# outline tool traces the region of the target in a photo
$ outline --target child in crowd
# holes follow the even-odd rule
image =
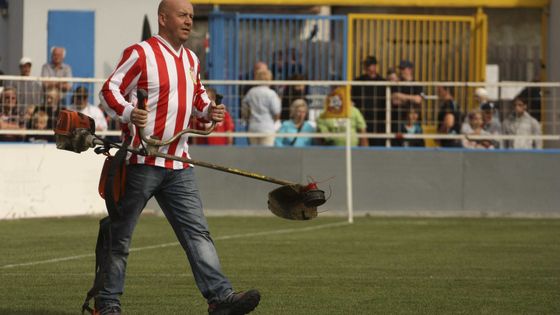
[[[482,112],[479,110],[475,110],[468,114],[469,123],[471,131],[465,135],[478,135],[476,136],[485,135],[489,135],[491,134],[483,129],[483,121]],[[495,148],[492,141],[484,139],[472,139],[468,138],[462,140],[462,144],[464,148],[477,149],[491,149]]]
[[[397,136],[397,145],[407,147],[424,147],[425,143],[424,139],[406,139],[402,138],[402,135],[409,134],[409,135],[416,134],[423,134],[423,130],[421,125],[419,121],[419,114],[418,109],[411,105],[406,115],[407,119],[406,123],[402,124],[400,128],[399,132]]]
[[[45,111],[39,110],[33,116],[31,120],[31,129],[36,130],[50,130],[49,125],[49,115]],[[28,142],[37,143],[41,143],[54,142],[54,135],[32,135],[28,137]]]

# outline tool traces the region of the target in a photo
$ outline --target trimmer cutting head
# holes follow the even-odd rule
[[[326,201],[324,191],[318,189],[316,183],[310,183],[305,186],[297,184],[291,185],[284,185],[274,190],[269,193],[268,208],[276,215],[283,218],[294,220],[310,220],[318,216],[317,207],[325,203]]]

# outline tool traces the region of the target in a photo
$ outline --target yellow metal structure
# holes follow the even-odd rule
[[[455,82],[478,81],[484,81],[485,71],[487,43],[487,17],[480,9],[475,16],[439,16],[372,14],[350,14],[348,32],[348,78],[354,78],[362,72],[362,61],[368,56],[376,56],[379,62],[378,67],[381,73],[385,73],[389,68],[396,68],[401,60],[408,60],[414,62],[416,81],[451,81]]]
[[[480,8],[475,16],[394,15],[388,14],[349,14],[348,19],[348,76],[350,80],[360,75],[363,69],[363,60],[369,56],[375,56],[378,61],[378,72],[384,76],[390,68],[397,69],[401,60],[411,61],[414,65],[415,81],[432,82],[469,82],[485,80],[485,69],[487,54],[487,17]],[[472,109],[472,89],[466,88],[456,88],[454,94],[466,110]],[[423,103],[422,114],[423,122],[431,124],[435,122],[436,112],[436,102],[430,100]],[[423,90],[428,95],[437,95],[436,90],[434,86],[429,86]]]

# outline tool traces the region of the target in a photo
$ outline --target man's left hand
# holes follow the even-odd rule
[[[219,122],[223,121],[225,116],[225,105],[221,104],[217,105],[213,102],[212,102],[209,109],[209,116],[212,121]]]

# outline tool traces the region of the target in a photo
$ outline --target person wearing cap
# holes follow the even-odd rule
[[[402,125],[406,123],[406,113],[411,107],[415,107],[419,112],[422,101],[423,88],[421,86],[407,85],[391,86],[391,100],[393,109],[392,112],[392,130],[399,130]],[[414,66],[412,62],[408,60],[402,60],[399,64],[399,81],[404,82],[409,82],[414,81]]]
[[[352,100],[357,108],[361,111],[367,124],[367,133],[385,133],[385,124],[386,114],[385,112],[386,86],[364,86],[354,85],[351,90]],[[368,56],[363,62],[363,74],[355,78],[355,81],[386,81],[378,72],[377,63],[377,58],[374,56]],[[376,146],[385,146],[385,139],[369,139],[369,145]]]
[[[14,81],[13,84],[17,91],[17,95],[18,103],[22,110],[24,110],[29,107],[33,107],[39,105],[41,102],[41,84],[36,81],[22,81]],[[19,62],[19,72],[20,76],[25,77],[31,76],[31,69],[32,63],[31,58],[27,57],[22,57]]]

